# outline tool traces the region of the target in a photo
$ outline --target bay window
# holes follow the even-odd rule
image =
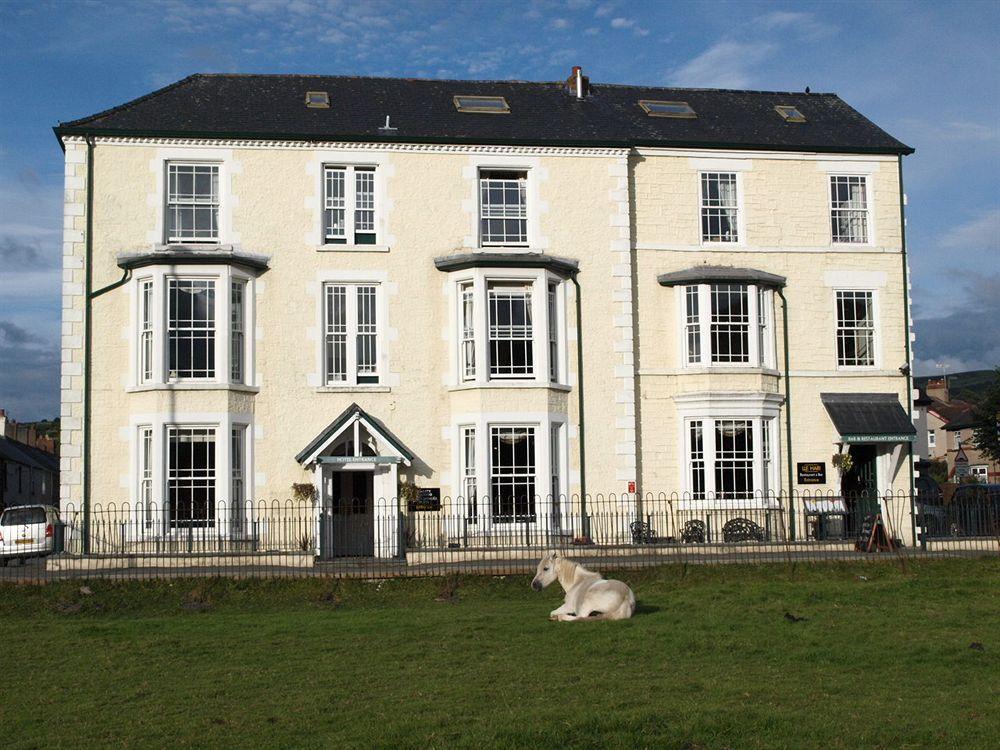
[[[323,167],[323,237],[326,244],[377,245],[376,210],[376,168],[372,166],[340,166],[328,165]]]
[[[523,523],[535,521],[536,479],[535,426],[490,426],[490,490],[494,523]]]
[[[172,420],[172,414],[154,415],[151,422],[136,425],[134,446],[135,474],[134,506],[135,530],[146,536],[168,535],[187,529],[198,529],[200,534],[237,535],[246,532],[246,504],[251,499],[248,478],[252,476],[249,415],[228,413],[204,414],[205,421],[194,423],[179,423]]]
[[[150,269],[149,274],[137,280],[135,288],[133,385],[144,387],[155,387],[182,383],[243,385],[252,383],[252,344],[246,333],[252,321],[251,278],[230,266],[192,267],[190,274],[178,267]]]
[[[688,366],[729,366],[774,367],[773,292],[769,289],[750,284],[724,283],[690,285],[683,287],[682,302],[684,361]]]
[[[685,449],[687,465],[687,489],[691,500],[752,501],[766,494],[774,485],[773,417],[699,417],[685,419]]]
[[[566,368],[563,279],[544,271],[522,270],[498,271],[477,268],[470,275],[456,279],[454,289],[454,312],[455,381],[460,384],[478,384],[512,382],[564,383]]]
[[[379,285],[372,283],[325,283],[323,289],[323,382],[325,386],[348,385],[373,385],[379,383]]]

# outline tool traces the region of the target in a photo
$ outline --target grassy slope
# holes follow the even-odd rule
[[[523,577],[460,579],[456,601],[441,602],[442,580],[366,582],[329,580],[96,583],[87,597],[71,584],[0,589],[0,738],[16,747],[161,747],[510,746],[742,748],[751,747],[991,747],[1000,731],[1000,561],[986,560],[923,562],[903,573],[894,564],[779,567],[661,568],[622,575],[637,589],[643,611],[629,622],[550,624],[545,615],[559,603],[557,590],[534,594]],[[809,619],[793,623],[785,619],[786,610]]]
[[[952,398],[963,400],[973,403],[978,402],[997,378],[996,370],[979,370],[959,373],[948,374],[949,387]],[[914,379],[915,386],[925,388],[928,380],[932,378],[939,378],[940,374],[932,376],[921,376]]]

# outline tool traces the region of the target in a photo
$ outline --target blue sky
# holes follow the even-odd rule
[[[58,361],[62,160],[51,126],[124,102],[194,72],[287,72],[463,78],[565,79],[571,66],[580,63],[595,82],[796,90],[833,91],[918,152],[904,161],[917,336],[915,372],[933,374],[939,361],[954,371],[1000,364],[1000,81],[995,34],[1000,25],[1000,2],[754,3],[601,2],[597,0],[537,0],[533,2],[422,2],[345,0],[233,1],[146,0],[140,3],[66,2],[0,2],[0,322],[0,405],[24,420],[58,415]]]

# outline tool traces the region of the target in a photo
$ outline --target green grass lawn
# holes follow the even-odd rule
[[[1000,559],[912,562],[904,573],[896,563],[789,566],[667,567],[619,574],[637,590],[641,611],[625,622],[552,623],[546,615],[561,602],[557,586],[534,594],[526,577],[392,580],[379,582],[322,580],[258,581],[90,582],[91,595],[81,594],[78,583],[0,587],[0,746],[20,748],[158,747],[265,748],[407,747],[908,748],[996,748],[1000,731]]]

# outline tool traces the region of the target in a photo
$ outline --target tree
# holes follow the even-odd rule
[[[973,429],[972,443],[976,449],[994,461],[1000,462],[1000,367],[996,367],[994,380],[983,396],[974,406],[973,411],[977,426]]]

